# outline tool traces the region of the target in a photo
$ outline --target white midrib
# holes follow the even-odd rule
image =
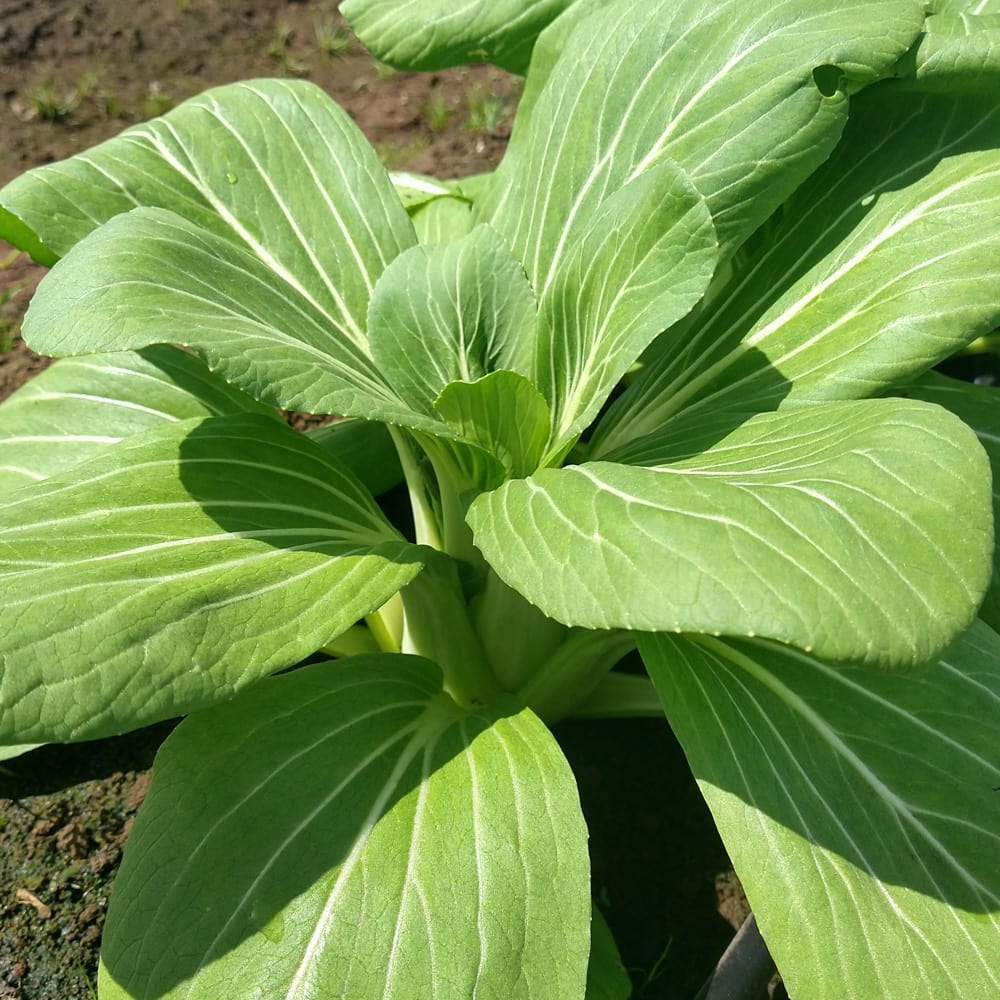
[[[401,780],[415,758],[436,741],[441,731],[451,723],[451,719],[440,719],[432,731],[428,731],[427,724],[430,720],[424,719],[424,726],[418,725],[360,827],[351,849],[342,865],[312,934],[284,995],[284,1000],[295,1000],[306,995],[303,988],[319,956],[332,924],[333,915],[349,881],[360,861],[368,841],[377,823],[381,819]]]

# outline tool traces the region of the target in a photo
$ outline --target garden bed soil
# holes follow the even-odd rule
[[[348,34],[333,3],[268,0],[185,0],[143,5],[111,0],[6,0],[0,26],[0,112],[4,141],[0,151],[0,186],[30,167],[64,158],[215,84],[262,76],[294,76],[312,80],[335,97],[359,123],[389,168],[456,177],[493,168],[505,148],[520,81],[486,65],[424,75],[397,73],[378,63]],[[692,997],[748,909],[680,749],[664,723],[646,720],[634,723],[565,722],[557,732],[578,777],[591,834],[595,891],[635,979],[639,998]],[[94,743],[45,747],[0,766],[0,1000],[72,1000],[90,998],[108,893],[130,825],[148,786],[150,762],[173,724]],[[20,318],[44,270],[0,243],[0,400],[46,365],[19,338]],[[649,772],[650,747],[661,766]]]

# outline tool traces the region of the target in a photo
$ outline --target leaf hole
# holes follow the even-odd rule
[[[846,76],[838,65],[830,64],[823,64],[814,68],[812,74],[815,85],[823,97],[830,99],[846,89]]]

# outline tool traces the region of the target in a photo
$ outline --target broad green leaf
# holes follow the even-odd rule
[[[683,407],[699,407],[703,414],[751,397],[758,408],[774,408],[778,403],[875,395],[897,381],[914,377],[1000,323],[1000,104],[991,97],[916,94],[889,83],[853,98],[850,124],[833,156],[782,209],[726,286],[683,339],[674,338],[620,401],[597,436],[601,450],[658,427]]]
[[[419,245],[402,254],[387,269],[375,287],[368,315],[368,328],[375,363],[393,390],[417,412],[439,420],[434,404],[444,387],[454,381],[473,382],[494,370],[505,368],[527,375],[535,321],[535,300],[521,268],[493,230],[481,225],[463,238],[433,247]]]
[[[956,14],[1000,14],[1000,0],[931,0],[930,7],[932,13],[937,14],[951,13]]]
[[[591,945],[585,1000],[625,1000],[632,995],[631,980],[623,965],[613,935],[598,907],[595,903],[592,908]]]
[[[76,245],[42,280],[24,319],[24,336],[36,350],[52,355],[85,354],[95,350],[128,350],[159,343],[180,343],[195,348],[215,372],[253,397],[278,406],[312,413],[411,419],[410,409],[396,399],[366,352],[368,347],[349,339],[311,298],[258,256],[168,210],[141,208],[117,216]]]
[[[14,745],[0,746],[0,761],[12,759],[36,749],[43,744],[22,744],[20,745]]]
[[[305,434],[311,441],[329,452],[339,461],[346,466],[373,496],[378,496],[403,481],[403,474],[397,453],[388,429],[385,424],[353,418],[345,418],[319,427],[306,430]]]
[[[993,476],[993,502],[994,524],[1000,524],[1000,389],[960,382],[934,373],[928,373],[914,384],[898,389],[900,395],[941,405],[958,416],[973,429],[990,459]],[[993,575],[991,584],[979,613],[980,617],[994,629],[1000,629],[1000,546],[995,545],[993,553]]]
[[[653,439],[625,465],[601,462],[542,471],[475,499],[468,513],[476,544],[502,579],[556,621],[585,627],[765,636],[808,649],[826,658],[899,666],[924,662],[971,622],[988,582],[993,541],[988,461],[970,429],[945,410],[915,401],[868,400],[825,404],[753,416],[738,426],[720,424],[672,438]]]
[[[512,371],[500,370],[485,376],[474,382],[453,382],[448,384],[435,402],[434,406],[460,439],[480,447],[501,462],[508,476],[516,478],[527,476],[539,466],[549,440],[551,421],[549,409],[544,398],[528,380]]]
[[[782,0],[759,7],[740,0],[659,2],[620,0],[593,7],[567,38],[559,61],[541,68],[548,78],[526,121],[517,125],[491,195],[479,205],[480,215],[500,231],[524,265],[533,288],[541,298],[562,265],[562,257],[602,201],[655,164],[670,158],[680,164],[708,201],[725,258],[829,155],[847,119],[847,90],[855,90],[888,73],[915,40],[923,21],[923,7],[917,0],[839,0]]]
[[[575,25],[596,9],[606,4],[607,0],[575,0],[565,11],[546,26],[539,34],[532,51],[530,66],[517,105],[513,130],[527,128],[527,122],[558,60]]]
[[[1000,69],[1000,4],[994,4],[995,11],[990,14],[970,11],[985,6],[980,3],[968,5],[970,13],[957,11],[930,16],[926,21],[920,40],[900,63],[895,73],[920,90],[950,90],[983,91],[997,86]]]
[[[0,742],[76,740],[124,731],[216,701],[269,673],[298,662],[383,603],[419,572],[419,550],[403,541],[349,472],[301,435],[265,416],[234,416],[174,423],[131,437],[70,470],[9,494],[0,503],[0,576],[5,596],[0,608]]]
[[[350,117],[316,86],[303,80],[256,80],[210,89],[159,118],[134,126],[102,144],[66,160],[27,172],[0,191],[0,205],[36,234],[59,257],[91,231],[114,216],[142,206],[165,207],[247,251],[288,286],[288,294],[305,299],[335,335],[363,350],[365,313],[372,286],[389,261],[414,242],[413,228],[376,154]],[[6,216],[0,214],[0,236],[19,246],[17,226],[5,226]],[[108,348],[95,342],[90,353]]]
[[[376,58],[399,69],[428,71],[475,62],[489,62],[516,73],[525,73],[535,39],[540,31],[575,0],[493,0],[489,4],[469,0],[457,4],[452,0],[344,0],[339,9],[363,43]]]
[[[703,198],[676,164],[663,163],[643,173],[600,204],[589,224],[566,252],[563,264],[540,303],[540,328],[535,350],[534,380],[551,404],[556,421],[556,451],[587,427],[624,373],[658,333],[688,313],[706,290],[716,264],[717,248],[711,217]]]
[[[466,715],[441,690],[441,671],[426,659],[382,655],[314,666],[263,681],[231,702],[191,716],[171,735],[156,760],[151,788],[128,842],[106,925],[99,982],[102,1000],[148,997],[217,1000],[221,997],[314,998],[581,998],[586,977],[591,914],[586,832],[572,773],[551,734],[532,713],[509,698],[490,709]]]
[[[162,424],[190,418],[244,412],[267,412],[266,408],[213,375],[197,357],[171,347],[158,346],[143,351],[63,359],[45,369],[0,405],[0,494],[38,480],[79,463],[125,437]]]
[[[1000,969],[996,961],[1000,928],[1000,797],[995,790],[1000,780],[1000,637],[980,623],[945,652],[939,662],[904,677],[831,667],[807,655],[765,642],[643,635],[639,647],[740,877],[760,927],[792,997],[829,1000],[851,997],[988,997],[1000,994]]]

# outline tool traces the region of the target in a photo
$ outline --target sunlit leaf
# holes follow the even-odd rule
[[[602,462],[542,471],[477,498],[468,512],[476,543],[501,578],[552,618],[585,627],[767,636],[812,650],[825,657],[896,666],[924,662],[971,622],[988,582],[993,548],[989,465],[971,430],[944,410],[914,401],[871,400],[820,405],[751,417],[737,426],[718,422],[671,437],[669,427],[627,456],[630,465]]]
[[[0,419],[0,493],[37,481],[81,462],[123,438],[158,425],[196,417],[247,412],[267,412],[267,408],[213,375],[198,358],[174,348],[162,346],[133,352],[62,359],[38,374],[4,401]]]
[[[269,998],[342,997],[582,997],[587,967],[591,916],[586,831],[572,774],[553,737],[536,718],[510,698],[474,715],[461,712],[441,690],[440,669],[416,657],[370,656],[346,664],[324,663],[262,682],[228,704],[197,714],[173,732],[157,759],[149,794],[131,835],[105,930],[100,981],[102,998],[217,998],[233,993],[233,968],[240,968],[240,982]]]
[[[790,995],[829,1000],[851,997],[988,997],[1000,992],[1000,971],[995,960],[1000,931],[1000,797],[995,790],[1000,780],[1000,638],[985,625],[977,625],[931,666],[905,677],[833,668],[806,655],[767,642],[640,636],[640,649],[712,813]]]
[[[76,740],[123,731],[225,698],[252,681],[301,660],[384,602],[420,571],[419,551],[402,539],[347,470],[299,434],[264,416],[243,416],[179,422],[136,435],[61,474],[8,494],[0,505],[0,574],[5,596],[0,611],[0,741]]]

